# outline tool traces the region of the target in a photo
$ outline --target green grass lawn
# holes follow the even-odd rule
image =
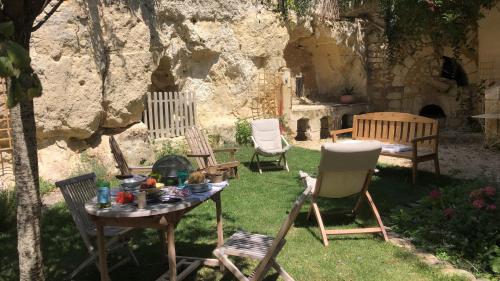
[[[378,236],[370,235],[330,238],[330,247],[324,247],[320,239],[319,231],[314,220],[309,221],[305,218],[309,204],[306,203],[287,237],[287,243],[277,259],[296,280],[458,280],[440,275],[437,271],[421,263],[411,254],[385,242]],[[319,161],[319,152],[294,147],[288,154],[290,172],[279,170],[270,170],[261,175],[249,169],[248,164],[252,152],[252,148],[242,148],[237,156],[241,163],[239,180],[232,180],[229,187],[222,193],[222,200],[225,236],[229,237],[233,232],[240,229],[274,236],[292,204],[303,189],[297,175],[299,170],[315,174]],[[45,212],[42,231],[47,280],[62,280],[85,256],[84,245],[65,206],[62,202]],[[427,194],[432,187],[438,183],[432,174],[420,173],[419,185],[412,187],[410,170],[391,167],[380,167],[380,171],[375,178],[370,190],[384,218],[388,217],[391,209],[398,205],[408,204]],[[215,217],[215,207],[213,203],[207,202],[189,213],[181,222],[176,231],[176,246],[178,255],[209,257],[216,244]],[[153,280],[167,270],[167,266],[161,263],[158,237],[155,230],[137,231],[133,241],[141,265],[138,269],[130,264],[110,273],[113,280]],[[17,280],[15,231],[0,234],[1,255],[0,262],[0,280]],[[330,210],[348,206],[353,200],[329,201],[322,200],[319,207],[325,209],[326,225],[334,227],[348,227],[357,223],[370,224],[374,223],[369,214],[368,208],[363,209],[357,222],[341,217],[327,216]],[[234,280],[230,273],[224,277],[213,268],[201,268],[197,273],[190,276],[188,280]],[[75,280],[98,280],[98,272],[94,266],[89,266]],[[238,261],[239,266],[252,270],[251,264],[245,261]],[[272,271],[266,280],[277,280],[277,275]],[[439,181],[453,181],[445,177]]]

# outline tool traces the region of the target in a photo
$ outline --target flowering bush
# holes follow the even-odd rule
[[[432,190],[426,197],[409,207],[400,207],[392,211],[390,223],[393,230],[411,238],[416,245],[438,253],[445,253],[449,261],[473,271],[477,274],[496,278],[500,277],[500,213],[498,209],[500,190],[493,186],[478,187],[478,183],[472,183],[467,185],[453,186]]]

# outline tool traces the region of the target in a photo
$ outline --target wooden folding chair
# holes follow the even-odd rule
[[[263,279],[272,266],[285,281],[293,281],[294,279],[277,263],[276,258],[286,242],[285,237],[296,218],[305,200],[310,195],[311,189],[310,187],[303,192],[295,202],[290,213],[281,226],[276,238],[271,237],[259,234],[254,234],[241,231],[235,233],[226,241],[224,245],[214,250],[214,254],[227,269],[233,273],[236,278],[241,281],[259,281]],[[245,276],[227,256],[234,256],[259,260],[259,263],[253,272],[249,277]]]
[[[385,241],[388,241],[387,233],[375,204],[368,190],[373,172],[375,168],[381,149],[381,143],[377,141],[358,141],[354,143],[336,143],[324,144],[322,147],[318,179],[313,178],[301,171],[300,175],[306,187],[313,188],[311,199],[311,206],[308,215],[308,220],[313,212],[318,223],[324,245],[328,247],[328,235],[338,235],[372,233],[381,233]],[[316,200],[320,197],[327,198],[346,198],[357,194],[359,197],[352,211],[355,216],[361,204],[365,198],[373,214],[376,219],[378,226],[374,227],[350,229],[333,230],[325,228],[319,207]]]
[[[153,166],[129,166],[117,142],[114,137],[115,136],[110,136],[109,141],[112,153],[116,162],[117,162],[117,168],[119,169],[122,176],[130,175],[135,174],[147,174],[151,173],[152,167]]]
[[[88,251],[88,256],[71,274],[69,279],[73,279],[81,270],[93,262],[99,268],[97,261],[98,257],[97,248],[95,244],[95,240],[90,237],[96,237],[96,227],[88,215],[85,210],[85,203],[96,196],[96,175],[91,173],[61,181],[55,183],[60,189],[74,221]],[[128,236],[132,228],[116,227],[108,226],[104,228],[104,234],[109,238],[106,246],[111,251],[120,248],[124,248],[127,250],[129,257],[122,260],[109,269],[111,271],[118,267],[131,260],[138,266],[139,264],[131,248],[128,244]]]
[[[206,135],[201,132],[197,127],[191,127],[187,129],[185,135],[188,145],[190,149],[190,153],[186,156],[195,158],[199,169],[205,169],[209,167],[215,167],[219,170],[227,170],[231,171],[236,178],[239,178],[238,171],[238,167],[240,162],[235,159],[235,154],[238,148],[224,148],[212,149],[210,144]],[[218,163],[214,154],[220,152],[226,152],[230,154],[230,161],[223,163]]]

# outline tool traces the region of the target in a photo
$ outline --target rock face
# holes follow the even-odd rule
[[[65,1],[58,11],[43,27],[33,34],[31,46],[33,63],[44,86],[44,95],[35,101],[40,153],[41,176],[50,179],[59,179],[70,175],[76,166],[66,164],[80,161],[79,153],[83,151],[108,166],[112,160],[101,155],[111,153],[103,147],[108,145],[106,136],[100,136],[111,129],[123,130],[142,119],[144,94],[148,91],[179,91],[196,92],[199,125],[224,132],[235,123],[234,111],[250,112],[248,108],[243,110],[240,105],[248,103],[246,93],[248,86],[260,71],[269,69],[275,71],[284,64],[283,52],[289,37],[287,29],[282,24],[277,15],[249,1],[232,0],[188,1],[125,1],[113,2],[97,0]],[[144,125],[130,127],[133,131],[127,139],[118,138],[118,142],[125,147],[124,152],[131,165],[136,165],[147,157],[140,156],[152,152]]]

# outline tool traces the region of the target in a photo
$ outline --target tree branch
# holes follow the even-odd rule
[[[48,20],[57,10],[60,6],[65,0],[57,0],[57,3],[53,5],[51,9],[47,12],[45,13],[44,17],[33,26],[31,31],[33,32],[39,29],[44,23],[48,21]],[[49,1],[45,2],[48,4]]]

